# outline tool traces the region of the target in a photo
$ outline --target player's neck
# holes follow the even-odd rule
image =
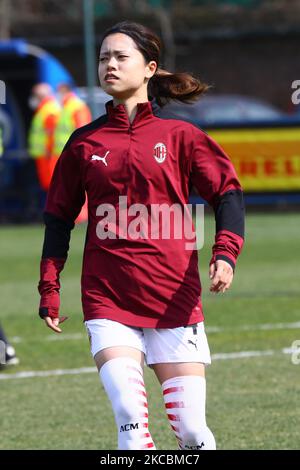
[[[129,98],[125,99],[120,99],[114,98],[113,101],[114,106],[116,106],[119,104],[123,104],[126,110],[130,123],[132,123],[136,115],[137,109],[137,105],[138,103],[142,103],[148,101],[147,91],[144,93],[140,93]]]

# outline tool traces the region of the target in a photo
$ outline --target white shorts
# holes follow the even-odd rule
[[[168,329],[140,328],[131,327],[108,319],[87,320],[85,323],[90,341],[92,355],[94,356],[103,349],[115,346],[126,346],[135,348],[141,351],[145,354],[145,360],[148,365],[159,363],[200,362],[206,365],[211,364],[211,357],[203,322],[193,325]]]

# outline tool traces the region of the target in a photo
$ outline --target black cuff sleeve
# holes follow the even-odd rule
[[[228,257],[224,255],[223,255],[219,254],[221,255],[216,255],[216,260],[223,260],[227,262],[232,268],[234,272],[235,269],[235,263]]]
[[[222,230],[227,230],[236,234],[243,238],[244,238],[244,223],[245,211],[243,198],[243,194],[241,190],[230,190],[221,196],[217,205],[215,208],[216,232],[217,233]]]
[[[44,319],[47,315],[48,317],[48,308],[44,307],[40,307],[39,310],[39,315],[41,319]]]
[[[74,222],[68,222],[55,216],[50,213],[44,212],[44,221],[46,226],[45,231],[44,243],[43,247],[42,258],[48,258],[52,257],[59,258],[67,258],[69,247],[70,237],[71,231],[74,227]]]

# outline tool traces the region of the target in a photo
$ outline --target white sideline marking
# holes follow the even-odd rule
[[[300,322],[295,322],[293,323],[285,323],[265,324],[247,325],[243,325],[239,327],[221,327],[207,326],[204,330],[208,333],[218,333],[228,331],[247,331],[268,330],[291,329],[300,329]]]
[[[16,337],[11,337],[10,340],[12,343],[18,343],[22,342],[22,338],[18,336],[14,336]]]
[[[46,341],[57,341],[66,339],[69,340],[73,340],[88,339],[87,334],[77,333],[73,333],[75,334],[69,334],[63,335],[65,334],[59,335],[53,334],[46,337]]]
[[[97,371],[96,367],[83,367],[85,368],[71,369],[63,369],[40,371],[25,371],[13,374],[0,374],[0,380],[9,379],[18,379],[38,377],[60,376],[65,375],[73,375],[89,373],[95,372]]]
[[[247,358],[254,357],[269,356],[273,355],[277,352],[283,352],[283,350],[279,351],[271,350],[266,350],[264,351],[244,351],[228,353],[217,353],[212,355],[212,360],[225,360],[232,359]]]
[[[75,375],[93,373],[97,371],[96,367],[82,367],[84,368],[70,369],[63,369],[40,371],[26,371],[20,372],[13,374],[4,374],[0,373],[0,380],[15,379],[19,379],[41,377],[59,376],[68,375]],[[245,351],[236,352],[228,353],[217,353],[212,355],[212,360],[223,360],[242,359],[247,358],[268,356],[272,356],[279,353],[284,354],[291,354],[298,351],[297,349],[289,348],[284,348],[280,350]]]
[[[228,331],[232,332],[243,331],[269,330],[290,329],[300,329],[300,322],[296,322],[292,323],[285,323],[265,324],[249,325],[245,325],[238,327],[221,327],[207,326],[205,329],[206,333],[212,334],[213,333],[220,333]],[[38,340],[43,341],[52,341],[73,340],[77,340],[86,339],[88,335],[81,333],[75,333],[71,334],[63,333],[59,335],[52,334],[45,337],[39,337]],[[16,344],[24,341],[24,338],[17,336],[11,338],[11,342]]]
[[[57,334],[53,333],[53,334],[45,336],[41,336],[37,338],[33,339],[25,339],[19,336],[11,337],[10,340],[13,343],[20,343],[24,341],[52,341],[73,340],[77,340],[86,339],[88,338],[87,334],[79,333],[68,334],[68,333]]]

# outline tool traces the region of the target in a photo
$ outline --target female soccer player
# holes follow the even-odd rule
[[[171,98],[188,103],[197,100],[207,87],[187,73],[171,73],[160,68],[160,39],[143,25],[125,21],[114,26],[105,33],[100,48],[99,76],[101,87],[114,98],[106,106],[108,113],[74,132],[59,158],[51,184],[44,215],[46,226],[39,287],[41,298],[39,314],[53,331],[62,332],[59,326],[67,317],[59,317],[59,276],[67,257],[71,230],[87,195],[89,217],[82,272],[82,299],[85,323],[91,343],[91,349],[104,387],[112,405],[118,431],[118,449],[156,449],[148,428],[148,408],[143,376],[144,360],[154,371],[161,385],[168,418],[180,449],[215,449],[215,438],[206,423],[205,412],[206,385],[205,378],[205,365],[210,363],[210,354],[204,329],[197,249],[187,249],[188,235],[174,233],[183,222],[174,212],[177,225],[172,229],[171,222],[161,222],[171,207],[182,208],[188,201],[191,185],[195,186],[201,196],[213,206],[216,219],[216,235],[209,272],[212,292],[224,292],[231,286],[236,259],[243,245],[243,205],[241,188],[232,164],[221,148],[205,133],[192,124],[180,120],[159,118],[159,108]],[[162,212],[156,213],[160,204]],[[149,219],[149,208],[153,213]]]

